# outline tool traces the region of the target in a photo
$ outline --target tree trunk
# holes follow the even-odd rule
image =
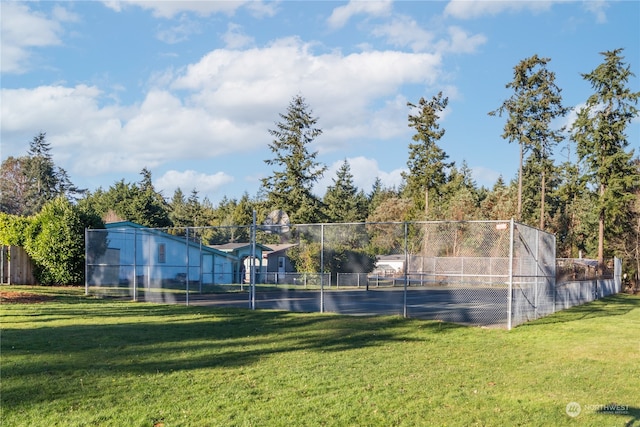
[[[599,219],[598,244],[598,269],[601,274],[604,272],[604,239],[605,217],[605,208],[600,206]],[[605,190],[604,184],[600,184],[600,199],[602,200]]]
[[[523,179],[522,175],[523,171],[523,163],[524,149],[523,144],[524,143],[520,142],[520,157],[519,162],[518,185],[518,191],[517,214],[517,220],[521,222],[522,214],[522,183]]]
[[[429,192],[428,194],[429,189],[427,188],[425,191],[425,220],[427,220],[429,219],[428,215],[429,207]]]
[[[541,196],[540,219],[540,229],[544,231],[545,223],[545,206],[546,180],[544,168],[543,168],[542,172],[541,185]]]

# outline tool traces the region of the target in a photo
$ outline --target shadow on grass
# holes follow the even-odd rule
[[[619,417],[621,416],[626,418],[631,417],[624,425],[626,427],[633,427],[640,426],[640,407],[633,407],[626,405],[612,403],[607,405],[603,405],[602,407],[595,411],[595,413],[615,416]]]
[[[276,311],[253,311],[246,309],[199,307],[112,302],[101,305],[90,303],[85,305],[52,303],[38,306],[39,319],[20,320],[20,327],[11,328],[12,320],[8,317],[2,331],[3,379],[2,406],[8,410],[37,402],[78,397],[81,392],[64,385],[81,373],[112,377],[214,368],[229,368],[253,364],[265,357],[299,351],[335,352],[361,349],[391,342],[408,342],[417,340],[412,336],[413,321],[397,317],[351,317],[332,315],[298,314]],[[419,322],[422,329],[428,328],[435,333],[446,333],[462,326],[437,322]],[[27,329],[23,327],[26,322],[37,323],[37,327]],[[46,325],[52,321],[63,321],[63,325]]]
[[[522,328],[533,327],[541,325],[570,322],[601,317],[618,316],[624,315],[635,309],[640,309],[640,296],[636,296],[627,294],[615,294],[601,299],[560,311],[546,317],[529,322],[517,327]]]

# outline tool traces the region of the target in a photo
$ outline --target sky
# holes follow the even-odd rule
[[[603,62],[602,52],[619,48],[635,75],[627,84],[634,92],[640,89],[640,1],[273,1],[38,1],[0,1],[1,44],[0,159],[27,155],[32,137],[45,131],[55,165],[65,169],[74,185],[91,190],[107,189],[118,181],[139,182],[143,167],[151,171],[155,188],[169,200],[178,187],[187,196],[194,190],[215,204],[225,198],[256,197],[263,179],[273,173],[270,129],[274,129],[295,95],[305,99],[322,132],[308,148],[328,169],[314,190],[321,197],[344,161],[348,161],[356,186],[368,193],[377,177],[388,187],[398,187],[407,165],[409,144],[414,133],[408,125],[409,106],[442,93],[450,100],[438,123],[446,133],[438,143],[458,168],[465,162],[478,186],[492,187],[500,176],[507,182],[517,177],[519,148],[501,137],[506,118],[488,116],[513,94],[507,86],[519,61],[534,55],[551,59],[546,68],[555,73],[565,106],[580,108],[595,90],[582,76]],[[637,117],[627,129],[630,146],[640,153],[640,121]],[[555,148],[557,161],[575,160],[575,148],[566,141]],[[572,124],[575,112],[552,123],[555,128]]]

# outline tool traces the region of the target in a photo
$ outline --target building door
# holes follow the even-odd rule
[[[214,284],[214,275],[213,277],[214,270],[214,266],[213,255],[209,254],[203,254],[202,259],[202,284]]]

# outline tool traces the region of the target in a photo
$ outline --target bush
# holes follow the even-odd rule
[[[59,284],[76,285],[84,283],[84,227],[95,228],[103,228],[102,222],[97,215],[74,206],[65,197],[60,197],[46,204],[39,213],[31,218],[25,231],[24,244],[25,249],[34,262],[36,279],[40,284],[51,285]]]
[[[0,244],[8,246],[23,246],[24,242],[24,231],[27,227],[29,223],[29,219],[27,218],[0,212]]]

